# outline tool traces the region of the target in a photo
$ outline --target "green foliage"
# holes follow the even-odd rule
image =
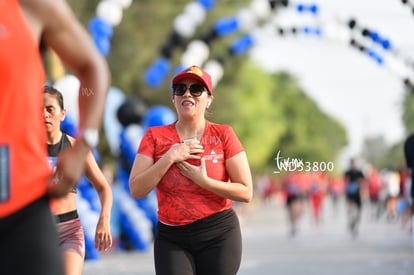
[[[366,158],[377,167],[380,169],[388,168],[389,169],[397,169],[405,166],[405,160],[403,152],[403,143],[405,142],[405,138],[402,140],[390,146],[386,146],[382,141],[382,146],[378,145],[378,140],[373,139],[367,139],[365,142],[366,155],[367,153],[371,156]],[[405,136],[408,136],[409,134],[414,133],[414,95],[413,91],[406,90],[402,104],[402,119],[405,131]]]
[[[278,143],[282,134],[285,130],[283,114],[273,99],[275,91],[271,74],[267,74],[259,68],[247,62],[238,70],[233,70],[237,75],[238,80],[227,83],[218,87],[218,94],[225,94],[216,104],[217,113],[215,113],[217,120],[232,125],[239,137],[241,139],[249,157],[250,163],[253,170],[258,170],[264,166]]]
[[[309,162],[320,161],[335,161],[340,151],[347,144],[347,137],[344,127],[336,120],[321,111],[314,101],[307,96],[297,85],[295,81],[287,74],[281,74],[280,77],[283,80],[279,82],[279,92],[275,94],[278,102],[280,102],[286,121],[287,130],[282,137],[277,150],[290,157],[299,158]]]
[[[386,142],[382,136],[368,137],[364,140],[362,155],[365,159],[379,169],[397,169],[403,167],[405,164],[405,160],[403,152],[403,144],[406,138],[409,134],[414,133],[414,95],[413,91],[406,89],[401,106],[402,112],[402,120],[405,131],[405,136],[403,139],[391,145],[387,145]]]
[[[407,135],[411,133],[414,133],[414,92],[412,91],[407,90],[404,97],[403,108],[403,121],[406,131]]]
[[[405,161],[403,153],[403,142],[400,142],[396,144],[389,147],[383,154],[376,158],[373,162],[374,166],[380,169],[393,169],[397,170],[403,167],[405,167]]]

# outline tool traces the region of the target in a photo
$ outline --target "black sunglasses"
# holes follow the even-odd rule
[[[204,85],[200,84],[193,84],[188,87],[187,88],[186,84],[174,84],[173,87],[173,95],[178,96],[183,96],[185,93],[188,88],[192,97],[200,97],[204,91],[207,91]]]

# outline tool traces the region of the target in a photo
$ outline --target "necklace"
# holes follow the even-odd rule
[[[175,127],[179,137],[180,137],[182,143],[189,142],[195,140],[201,140],[202,137],[204,132],[205,126],[205,125],[201,128],[203,129],[192,129],[188,130],[183,128],[179,123],[178,121],[175,125]]]

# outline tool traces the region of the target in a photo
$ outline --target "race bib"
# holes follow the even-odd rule
[[[56,157],[48,157],[48,161],[49,165],[52,170],[53,177],[52,178],[52,182],[57,184],[58,183],[58,179],[55,173],[56,171],[56,166],[58,158]]]
[[[57,160],[59,158],[55,157],[48,157],[48,162],[50,167],[53,171],[54,172],[56,168]]]

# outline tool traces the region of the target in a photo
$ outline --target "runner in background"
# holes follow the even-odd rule
[[[309,191],[309,198],[311,206],[313,216],[313,220],[315,224],[315,225],[319,225],[321,217],[321,213],[324,199],[328,185],[328,177],[326,173],[322,172],[311,172],[311,185]]]
[[[355,159],[351,159],[349,169],[345,172],[344,177],[345,189],[347,205],[347,212],[349,223],[349,229],[351,233],[354,237],[358,235],[358,228],[360,221],[361,217],[362,205],[361,191],[363,187],[365,177],[361,170],[357,168],[356,161]]]
[[[283,177],[282,183],[283,189],[286,195],[286,206],[287,210],[290,229],[290,236],[295,237],[298,232],[300,220],[303,215],[304,207],[305,192],[303,180],[299,172],[294,171],[290,171]]]
[[[413,253],[414,251],[414,134],[410,134],[406,139],[404,143],[404,155],[406,163],[410,175],[411,181],[410,188],[411,210],[412,208],[411,213],[412,214],[411,218],[412,224],[411,228],[412,236],[412,243]]]
[[[382,202],[380,196],[382,185],[382,181],[379,173],[375,167],[370,164],[366,166],[365,172],[367,181],[369,198],[370,204],[371,214],[373,218],[378,219],[379,219],[382,212],[382,207],[383,209]]]
[[[77,208],[77,188],[73,187],[66,195],[61,198],[52,200],[52,211],[57,219],[57,225],[59,237],[59,244],[63,254],[64,264],[67,275],[81,275],[85,256],[85,246],[84,229],[81,223]],[[62,152],[74,146],[77,141],[72,137],[61,131],[61,121],[63,121],[66,114],[63,96],[58,90],[50,86],[45,86],[44,91],[44,114],[47,136],[48,158],[53,168],[55,161]],[[85,175],[97,192],[100,202],[100,211],[95,232],[95,248],[99,251],[105,251],[112,246],[112,241],[110,223],[112,200],[112,194],[110,186],[95,160],[91,150],[86,158]]]

